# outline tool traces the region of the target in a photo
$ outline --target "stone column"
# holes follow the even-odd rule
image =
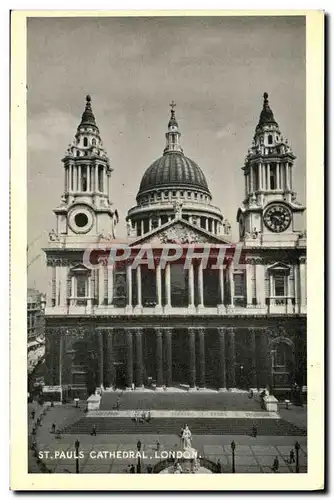
[[[99,273],[99,295],[98,304],[103,305],[104,305],[104,282],[105,268],[103,264],[100,264],[100,267],[98,271]]]
[[[289,166],[288,162],[286,162],[285,167],[285,173],[286,185],[286,189],[289,190],[290,190],[291,186],[290,185],[290,179],[289,170]]]
[[[61,308],[66,306],[67,292],[67,266],[62,265],[59,269],[59,279],[60,285],[59,283],[60,288],[59,292],[60,298],[60,304]]]
[[[223,313],[225,309],[224,302],[224,267],[222,263],[219,267],[219,288],[220,298],[220,302],[218,306],[218,310]]]
[[[194,307],[194,266],[192,260],[190,263],[190,266],[188,270],[188,307],[191,309],[195,308]]]
[[[130,390],[131,389],[133,381],[133,344],[132,333],[130,329],[127,333],[127,386]]]
[[[270,188],[270,164],[268,164],[266,165],[267,169],[267,190],[271,189]]]
[[[167,309],[171,307],[171,280],[170,271],[171,273],[170,267],[170,263],[168,262],[166,263],[165,272],[165,287],[166,303],[165,307]]]
[[[144,221],[143,218],[140,222],[141,226],[140,225],[141,229],[141,235],[145,234],[144,233]]]
[[[262,191],[263,187],[262,170],[262,166],[261,161],[258,165],[258,169],[259,183],[259,190]]]
[[[261,307],[265,307],[265,274],[264,265],[260,263],[256,265],[256,270],[255,268],[256,278],[256,291],[257,305]]]
[[[253,167],[251,164],[249,172],[250,178],[250,192],[252,193],[254,190],[254,186],[253,171]]]
[[[161,312],[162,306],[162,291],[161,272],[161,265],[160,260],[159,260],[156,265],[155,271],[156,273],[156,299],[157,303],[155,309],[156,307],[157,312]]]
[[[301,312],[305,312],[306,305],[307,301],[307,292],[306,271],[306,261],[305,257],[301,257],[299,261],[299,269],[300,297],[300,302]]]
[[[81,165],[79,165],[78,168],[78,191],[80,192],[82,191],[81,178]]]
[[[252,284],[253,276],[253,264],[247,263],[246,266],[246,292],[247,304],[247,308],[252,308],[253,306],[253,300],[252,302],[253,296]]]
[[[142,329],[137,329],[136,332],[136,387],[140,388],[143,387],[143,337],[143,333]]]
[[[299,301],[299,296],[298,289],[299,291],[298,280],[298,266],[295,262],[295,264],[293,264],[294,278],[294,292],[295,308],[295,312],[298,313],[300,312]]]
[[[244,174],[244,178],[245,184],[244,188],[245,190],[245,198],[247,197],[248,191],[247,182],[247,178],[246,174]]]
[[[157,380],[156,387],[157,389],[162,388],[163,384],[163,345],[162,330],[160,329],[156,329],[156,352]]]
[[[137,303],[135,308],[135,312],[141,312],[142,308],[142,297],[141,270],[141,264],[139,264],[136,269],[136,277],[137,297]]]
[[[199,387],[204,389],[205,385],[205,378],[206,380],[205,373],[205,329],[201,328],[200,328],[198,333],[199,335]]]
[[[114,332],[113,328],[108,328],[107,331],[107,382],[106,380],[108,387],[114,388],[115,384],[115,376],[114,361],[113,342],[113,338]]]
[[[100,369],[100,374],[99,378],[100,386],[103,387],[104,385],[104,353],[103,334],[103,330],[102,330],[98,332],[99,339],[100,353],[99,357]]]
[[[230,307],[234,307],[234,265],[234,264],[232,259],[228,268],[229,283],[230,291]]]
[[[249,331],[249,349],[251,364],[251,374],[249,384],[250,382],[250,388],[255,389],[259,387],[257,374],[257,370],[256,355],[257,357],[256,348],[256,329],[252,328]]]
[[[50,265],[47,265],[47,296],[46,294],[47,304],[46,302],[47,307],[51,307],[52,305],[52,295],[53,275],[53,271],[54,267]],[[72,290],[72,294],[73,296],[73,292]],[[73,280],[74,276],[72,279]]]
[[[132,312],[132,269],[131,264],[128,264],[126,268],[127,289],[127,302],[126,311],[128,312]]]
[[[87,189],[86,189],[89,193],[91,190],[91,178],[90,174],[91,172],[91,168],[88,164],[87,166]]]
[[[280,189],[280,184],[279,167],[279,163],[276,163],[276,189]]]
[[[205,230],[208,231],[209,231],[209,222],[207,217],[205,220]]]
[[[172,330],[170,329],[166,329],[165,334],[166,359],[166,386],[171,388],[172,384]]]
[[[112,264],[108,262],[107,274],[109,275],[107,276],[108,282],[108,305],[111,305],[113,301],[113,288],[114,268],[114,264]]]
[[[95,170],[95,192],[99,192],[98,175],[98,165],[96,165],[94,166]]]
[[[225,348],[225,328],[218,328],[219,344],[219,382],[218,380],[219,386],[219,390],[223,391],[226,390],[226,369]]]
[[[201,259],[198,266],[198,301],[199,299],[198,307],[199,309],[204,307],[204,299],[203,280],[203,264]]]
[[[189,347],[189,383],[190,389],[195,389],[196,385],[196,363],[195,342],[195,333],[194,329],[190,328],[188,329]]]
[[[70,162],[68,169],[68,190],[70,193],[73,189],[72,184],[72,165]]]
[[[228,368],[228,379],[229,389],[232,389],[236,387],[235,368],[236,363],[235,340],[235,329],[233,328],[228,328],[228,361],[229,359]]]

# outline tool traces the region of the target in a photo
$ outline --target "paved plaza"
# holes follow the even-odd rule
[[[76,409],[73,404],[55,406],[45,411],[41,425],[37,427],[36,444],[44,463],[51,473],[75,473],[76,464],[75,449],[75,440],[80,440],[79,473],[128,473],[128,465],[137,465],[137,460],[130,452],[137,452],[137,441],[141,440],[141,471],[145,472],[148,465],[153,466],[165,458],[164,453],[181,449],[179,432],[185,420],[181,418],[154,418],[150,423],[136,424],[128,417],[124,418],[106,417],[101,419],[113,426],[120,420],[123,424],[123,428],[114,432],[105,432],[97,426],[97,436],[91,435],[92,424],[96,419],[84,413],[85,404]],[[199,456],[215,463],[220,459],[223,473],[232,473],[232,457],[231,442],[235,441],[235,465],[236,473],[272,473],[272,466],[276,455],[279,462],[278,473],[296,473],[296,463],[289,463],[290,450],[295,446],[296,441],[300,443],[299,460],[299,473],[307,472],[306,409],[293,407],[288,410],[281,410],[280,419],[274,418],[242,419],[251,431],[254,420],[266,426],[272,421],[280,423],[270,435],[259,432],[255,438],[250,432],[242,431],[239,435],[235,432],[228,433],[210,432],[211,418],[203,418],[203,411],[199,409],[204,404],[199,402],[203,395],[191,394],[192,406],[198,409],[199,418],[188,421],[192,434],[192,445],[198,452]],[[139,394],[125,394],[121,395],[121,412],[128,413],[127,408],[144,408],[163,408],[171,403],[164,400],[165,394],[155,398],[149,393]],[[239,411],[241,404],[248,400],[240,395],[231,394],[225,395],[231,404],[234,399],[234,410],[224,412],[221,408],[227,405],[226,401],[218,410],[219,397],[215,394],[217,405],[209,406],[211,412],[221,413],[220,422],[228,422],[237,426],[238,419],[224,418]],[[185,408],[183,394],[177,396],[168,394],[174,398],[174,413]],[[244,414],[253,416],[256,407],[260,416],[263,412],[256,401],[250,400],[249,406]],[[29,472],[39,472],[34,455],[29,451]],[[53,422],[61,431],[60,438],[50,432]],[[196,434],[196,427],[202,422],[206,423],[205,431]],[[290,430],[294,429],[301,432],[294,432],[289,436],[282,428]],[[43,408],[35,405],[37,409],[36,418]],[[83,421],[86,425],[84,432],[80,426]],[[30,417],[29,422],[30,432],[33,424]],[[101,410],[101,415],[108,410]]]

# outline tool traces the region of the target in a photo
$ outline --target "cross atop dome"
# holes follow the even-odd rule
[[[176,104],[174,100],[172,100],[171,104],[170,102],[171,112],[171,117],[172,119],[175,118],[175,112],[174,108],[176,107]]]

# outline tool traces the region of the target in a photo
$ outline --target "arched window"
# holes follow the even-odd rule
[[[275,188],[276,190],[276,169],[275,165],[270,165],[270,189],[274,190]]]
[[[83,192],[87,191],[87,167],[83,165],[81,168],[81,189]]]
[[[96,144],[96,139],[92,139],[92,145],[95,146]]]
[[[268,144],[270,144],[270,146],[273,142],[273,138],[271,134],[269,135],[268,136]]]
[[[103,192],[103,170],[104,170],[102,165],[99,165],[98,170],[98,190],[101,192]]]
[[[88,139],[85,137],[84,136],[83,143],[84,147],[87,147],[88,143]]]

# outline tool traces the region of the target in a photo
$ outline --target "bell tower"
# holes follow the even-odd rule
[[[287,141],[283,137],[269,104],[268,93],[263,94],[263,108],[260,115],[259,122],[256,127],[252,145],[248,151],[243,169],[245,182],[245,195],[243,203],[237,214],[237,221],[239,225],[239,236],[241,240],[250,239],[259,239],[263,242],[286,241],[297,240],[300,235],[301,221],[298,221],[305,209],[296,199],[296,194],[293,189],[293,168],[295,157]]]
[[[54,210],[57,218],[57,236],[66,235],[66,240],[81,240],[84,234],[86,240],[96,239],[96,236],[102,233],[108,233],[115,238],[115,226],[118,221],[118,215],[110,200],[110,178],[112,170],[107,154],[103,147],[99,129],[96,123],[91,104],[91,97],[87,94],[85,108],[73,142],[69,146],[62,161],[64,165],[64,192],[61,198],[61,205]]]

